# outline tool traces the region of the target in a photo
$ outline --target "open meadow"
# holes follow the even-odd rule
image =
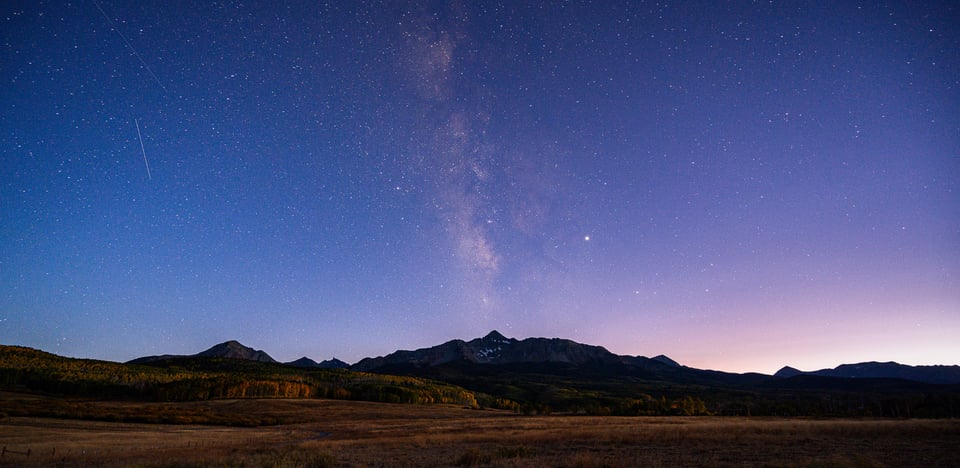
[[[960,466],[960,424],[955,420],[835,419],[800,419],[720,417],[665,417],[523,416],[507,412],[434,405],[406,405],[328,400],[285,400],[263,399],[181,403],[86,402],[85,413],[117,414],[162,412],[221,417],[238,414],[278,423],[270,426],[245,427],[198,424],[156,424],[13,416],[0,418],[0,446],[4,446],[0,465],[7,466],[238,466],[775,466]],[[21,404],[36,403],[47,399],[24,396]],[[8,404],[17,403],[15,394],[0,395]]]

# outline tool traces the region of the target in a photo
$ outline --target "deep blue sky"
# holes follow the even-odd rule
[[[199,5],[194,2],[2,2],[0,18],[0,343],[26,345],[70,356],[118,360],[159,353],[193,353],[232,338],[282,359],[338,357],[347,361],[482,335],[494,328],[512,337],[566,337],[632,355],[666,354],[686,365],[727,370],[772,372],[783,365],[812,369],[865,360],[894,360],[911,364],[957,364],[960,348],[960,8],[953,2],[496,2],[254,2]]]

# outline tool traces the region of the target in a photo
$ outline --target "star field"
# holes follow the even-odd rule
[[[664,354],[690,367],[771,373],[783,365],[812,369],[869,360],[922,364],[957,364],[960,318],[960,9],[950,2],[813,4],[786,2],[490,2],[222,3],[203,5],[91,0],[74,3],[6,2],[0,9],[0,341],[67,355],[122,361],[147,354],[189,354],[233,338],[282,360],[339,358],[348,361],[499,331],[510,337],[561,336],[634,356]]]

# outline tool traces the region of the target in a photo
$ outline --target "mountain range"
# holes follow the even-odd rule
[[[890,362],[869,362],[841,365],[835,368],[806,372],[787,366],[771,376],[754,373],[741,374],[691,368],[680,364],[664,355],[653,357],[616,355],[602,347],[558,338],[527,338],[522,340],[508,338],[495,330],[482,337],[467,341],[456,339],[431,347],[411,351],[399,350],[385,356],[363,359],[352,365],[334,358],[319,363],[305,357],[283,364],[303,368],[338,368],[366,372],[409,375],[444,379],[466,373],[488,373],[495,369],[514,370],[534,365],[554,373],[641,377],[654,380],[706,385],[720,384],[737,386],[761,384],[778,386],[777,382],[798,377],[823,377],[837,379],[894,379],[930,384],[960,384],[960,365],[913,366]],[[247,347],[232,339],[191,356],[173,355],[146,356],[127,362],[131,364],[148,364],[175,358],[208,357],[238,359],[268,363],[279,363],[266,352]]]
[[[894,362],[864,362],[853,364],[844,364],[834,368],[805,372],[788,366],[784,367],[774,374],[774,377],[789,378],[801,375],[808,375],[826,377],[856,379],[885,378],[898,379],[936,384],[955,384],[960,383],[960,366],[955,365],[913,366],[901,364]]]
[[[960,417],[960,366],[910,366],[893,363],[866,362],[807,372],[786,366],[774,375],[724,372],[687,367],[664,355],[654,357],[618,355],[604,348],[559,338],[508,338],[495,330],[482,337],[469,340],[454,339],[428,348],[396,351],[384,356],[363,359],[352,365],[336,359],[318,363],[306,357],[280,364],[267,353],[230,340],[196,354],[147,356],[123,364],[63,357],[22,347],[0,345],[0,388],[76,397],[187,401],[240,398],[326,398],[401,403],[441,403],[540,414],[558,411],[570,414],[619,415],[749,415],[859,417]]]
[[[275,364],[281,364],[264,351],[251,348],[243,345],[234,339],[217,345],[194,355],[170,355],[170,354],[140,357],[127,362],[127,364],[149,364],[161,361],[186,358],[221,358],[236,359]],[[349,364],[335,358],[328,360],[319,363],[307,357],[303,357],[294,361],[283,363],[290,366],[304,368],[350,368]]]
[[[600,364],[609,364],[621,362],[620,357],[599,346],[587,345],[564,339],[530,338],[519,340],[505,337],[497,331],[492,331],[485,336],[468,341],[456,339],[433,347],[409,351],[397,351],[383,357],[365,358],[350,368],[361,371],[375,371],[379,369],[402,366],[429,367],[460,361],[478,364],[500,365],[504,364],[550,362],[577,364],[595,363]]]

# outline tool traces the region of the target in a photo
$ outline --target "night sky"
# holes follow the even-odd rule
[[[868,360],[923,364],[960,364],[960,7],[954,2],[374,2],[218,3],[91,0],[68,2],[2,1],[0,11],[0,341],[72,356],[122,361],[154,353],[192,354],[232,338],[284,361],[300,358],[356,360],[499,331],[510,337],[563,337],[632,355],[665,355],[693,367],[772,373],[785,364],[808,370]]]

